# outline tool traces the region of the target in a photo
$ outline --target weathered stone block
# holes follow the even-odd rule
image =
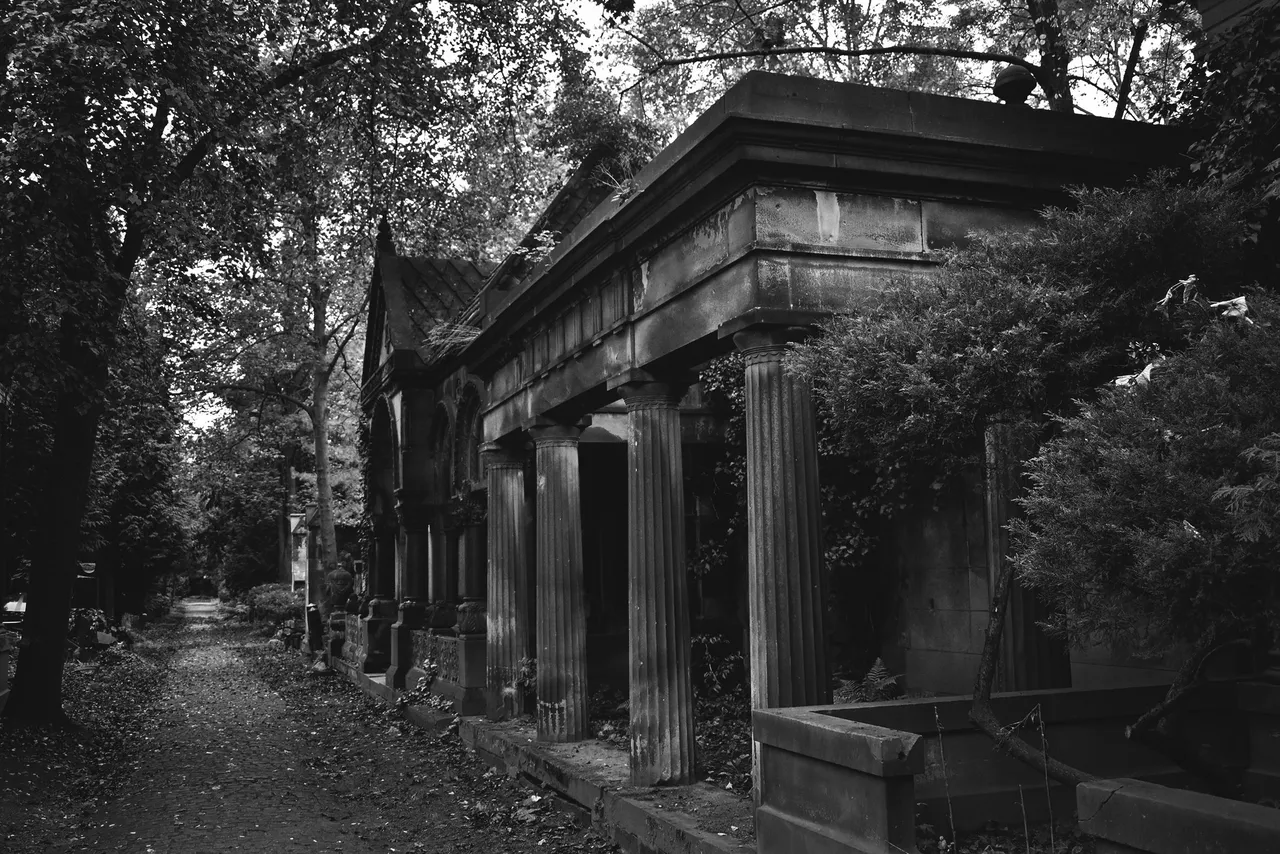
[[[914,774],[923,769],[922,740],[913,734],[853,722],[805,709],[779,710],[756,710],[753,714],[753,734],[760,747],[760,788],[756,815],[758,854],[904,854],[915,853]]]
[[[1147,854],[1237,854],[1280,851],[1280,810],[1163,786],[1129,778],[1091,781],[1077,786],[1076,793],[1079,829],[1098,839],[1098,852],[1143,852]]]

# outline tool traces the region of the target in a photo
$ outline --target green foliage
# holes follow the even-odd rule
[[[302,617],[303,609],[303,601],[301,591],[294,591],[288,585],[272,583],[259,585],[250,589],[241,598],[249,608],[249,619],[259,622],[277,623],[289,619],[298,619]]]
[[[1130,344],[1137,340],[1164,352],[1178,349],[1186,341],[1183,327],[1151,309],[1173,284],[1193,272],[1211,293],[1234,297],[1240,288],[1242,217],[1247,202],[1218,188],[1181,186],[1164,174],[1129,189],[1076,190],[1074,208],[1047,210],[1039,227],[1027,233],[973,235],[972,247],[953,253],[931,277],[897,282],[878,303],[855,317],[838,317],[788,359],[790,368],[810,377],[833,443],[851,459],[848,509],[856,529],[853,541],[864,555],[874,549],[888,522],[912,506],[932,506],[961,470],[978,462],[983,426],[994,421],[1022,418],[1036,422],[1073,409],[1075,399],[1090,396],[1099,384],[1135,366]]]
[[[1191,65],[1176,106],[1165,110],[1193,130],[1197,141],[1191,146],[1192,170],[1205,182],[1227,186],[1260,197],[1260,203],[1249,213],[1250,239],[1257,244],[1258,279],[1270,280],[1280,268],[1280,6],[1262,3],[1246,20],[1209,40],[1201,57]]]
[[[901,693],[901,689],[897,682],[899,677],[890,673],[881,659],[877,657],[871,668],[867,672],[859,683],[854,687],[852,699],[857,702],[875,702],[893,699]]]
[[[1104,640],[1146,654],[1164,654],[1183,644],[1252,637],[1258,629],[1280,630],[1276,568],[1280,550],[1275,534],[1277,448],[1280,437],[1280,391],[1273,379],[1280,374],[1280,301],[1256,290],[1248,296],[1251,319],[1229,318],[1207,323],[1189,348],[1161,361],[1147,384],[1110,389],[1073,416],[1059,419],[1060,432],[1029,465],[1034,487],[1024,502],[1026,518],[1015,523],[1016,565],[1024,582],[1040,590],[1057,608],[1046,625],[1075,640]],[[1183,309],[1199,327],[1216,312],[1194,302]]]
[[[1183,88],[1180,117],[1197,132],[1198,139],[1191,151],[1198,161],[1191,167],[1209,179],[1260,191],[1273,205],[1280,204],[1280,83],[1280,7],[1264,3],[1241,24],[1210,39],[1202,59],[1193,65]]]
[[[104,409],[81,534],[81,559],[96,562],[101,573],[115,576],[115,592],[125,610],[142,611],[147,592],[164,576],[187,569],[189,539],[185,509],[177,493],[178,447],[178,417],[169,395],[163,345],[144,325],[140,307],[130,304],[117,339],[118,352],[100,398]],[[44,544],[43,513],[52,448],[50,437],[55,377],[41,376],[18,382],[10,401],[8,429],[2,431],[4,492],[0,496],[0,517],[7,522],[4,533],[9,560],[24,572]]]

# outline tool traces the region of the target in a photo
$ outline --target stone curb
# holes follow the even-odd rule
[[[597,832],[629,854],[754,854],[755,847],[699,829],[693,816],[626,795],[608,783],[592,779],[533,744],[512,736],[480,716],[460,718],[459,735],[465,745],[475,750],[486,763],[514,777],[520,776],[556,793],[581,809]],[[366,692],[390,704],[395,702],[396,692],[376,678],[360,672],[344,662],[333,660],[333,668]],[[421,729],[445,731],[455,719],[452,714],[435,712],[425,707],[409,707],[406,718]],[[695,784],[719,795],[724,794],[705,784]]]

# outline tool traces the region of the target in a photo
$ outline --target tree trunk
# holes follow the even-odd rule
[[[317,494],[317,508],[320,520],[320,551],[321,577],[317,586],[317,594],[323,587],[325,577],[338,568],[328,437],[328,396],[332,365],[328,357],[329,330],[327,325],[329,293],[319,280],[318,245],[318,223],[314,205],[309,205],[304,213],[305,247],[308,274],[311,280],[309,299],[312,311],[313,362],[311,414],[315,451]],[[315,604],[322,604],[324,596],[319,596]]]
[[[1054,90],[1050,98],[1050,110],[1059,112],[1074,113],[1074,106],[1069,77],[1069,65],[1071,58],[1064,39],[1057,0],[1026,0],[1028,11],[1032,19],[1034,30],[1040,43],[1041,65],[1051,80]]]
[[[19,668],[5,714],[12,718],[32,722],[67,723],[61,692],[73,584],[80,554],[81,524],[86,507],[93,467],[96,436],[101,414],[101,401],[90,389],[101,388],[107,380],[107,363],[87,346],[80,325],[69,316],[62,321],[61,350],[68,364],[79,376],[72,375],[58,394],[53,426],[54,438],[48,473],[48,488],[42,521],[44,548],[33,554]],[[112,316],[119,317],[119,301]]]
[[[293,585],[293,543],[292,530],[293,524],[291,516],[295,486],[293,463],[297,445],[289,442],[283,449],[280,463],[281,485],[281,503],[279,511],[278,582],[289,586]]]
[[[322,364],[316,369],[313,379],[313,432],[315,444],[315,456],[317,491],[317,505],[320,518],[321,548],[321,564],[325,575],[338,568],[336,538],[329,456],[328,429],[328,406],[329,374]]]
[[[1136,68],[1141,59],[1142,47],[1148,32],[1149,24],[1146,18],[1141,18],[1133,27],[1133,39],[1129,56],[1123,74],[1120,86],[1117,95],[1117,103],[1114,118],[1118,120],[1123,119],[1128,105]]]

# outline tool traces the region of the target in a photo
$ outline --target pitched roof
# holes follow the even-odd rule
[[[472,302],[492,271],[492,266],[458,258],[416,258],[384,253],[379,259],[379,271],[386,302],[390,340],[395,349],[420,349],[433,327],[442,322],[453,320]]]

